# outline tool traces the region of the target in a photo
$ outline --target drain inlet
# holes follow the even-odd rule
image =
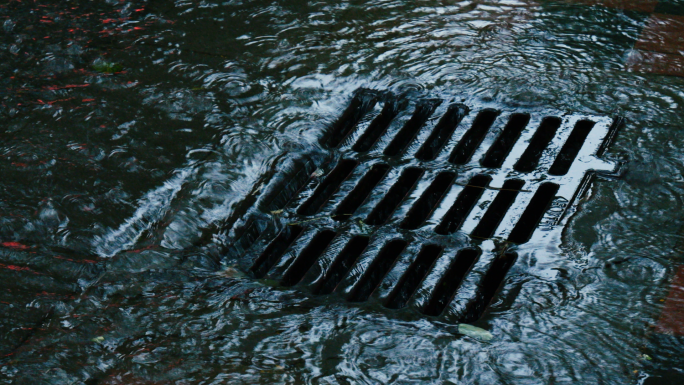
[[[315,286],[312,291],[314,295],[323,294],[329,294],[333,292],[369,244],[370,238],[366,236],[354,236],[345,246],[342,250],[336,257],[329,267],[325,274]]]
[[[578,154],[595,123],[588,120],[580,120],[575,125],[570,135],[561,149],[553,164],[549,170],[549,174],[558,176],[566,174]]]
[[[498,255],[485,275],[480,286],[477,291],[476,299],[468,304],[465,314],[460,318],[459,322],[466,323],[471,323],[480,318],[503,282],[510,268],[515,262],[517,258],[517,254],[513,252]]]
[[[259,279],[263,278],[280,259],[285,252],[303,232],[304,228],[298,225],[291,226],[286,226],[278,235],[267,247],[255,261],[250,269],[256,278]]]
[[[448,109],[439,122],[434,128],[430,135],[415,155],[416,158],[422,160],[434,160],[438,155],[455,130],[462,120],[464,116],[468,114],[469,108],[462,104],[452,104]]]
[[[498,136],[490,148],[481,162],[481,166],[489,168],[500,168],[514,145],[529,122],[530,118],[530,115],[525,113],[514,113],[511,116],[507,124],[503,130]]]
[[[432,267],[443,251],[443,247],[433,244],[429,244],[423,246],[415,259],[408,268],[385,301],[384,306],[393,309],[397,309],[405,307],[407,302],[413,295]]]
[[[359,162],[355,160],[343,159],[336,166],[323,181],[308,200],[301,205],[297,212],[300,215],[308,216],[316,214],[330,198],[339,188],[342,183],[349,177]]]
[[[508,237],[508,241],[519,244],[526,243],[531,237],[553,200],[559,189],[559,185],[554,183],[546,182],[539,187],[515,226]]]
[[[407,121],[384,151],[384,155],[389,156],[395,156],[404,152],[408,146],[414,139],[422,127],[442,102],[441,100],[429,99],[418,103],[412,117]]]
[[[309,269],[323,253],[333,240],[337,234],[331,230],[324,230],[317,233],[305,248],[301,252],[282,277],[281,285],[286,286],[292,286],[298,284]]]
[[[476,175],[470,179],[468,183],[460,193],[452,206],[447,212],[440,223],[435,229],[436,234],[446,235],[453,233],[459,229],[478,201],[491,181],[492,177],[485,175]]]
[[[371,123],[353,146],[352,149],[357,152],[365,152],[370,150],[384,133],[386,132],[390,124],[399,112],[400,107],[395,99],[390,101],[386,102],[381,112]]]
[[[382,199],[371,212],[366,219],[366,223],[372,225],[382,225],[388,220],[400,204],[414,187],[423,174],[425,170],[415,167],[407,167],[402,173],[399,178]]]
[[[385,276],[394,264],[401,253],[408,245],[407,241],[400,239],[395,239],[386,243],[378,254],[370,264],[363,275],[349,294],[347,298],[348,302],[362,302],[367,300],[380,284]]]
[[[338,205],[333,214],[333,218],[337,220],[344,220],[349,218],[368,197],[372,191],[385,176],[391,167],[385,164],[374,164],[371,168],[359,181],[352,191],[346,196],[342,202]]]
[[[467,163],[470,159],[475,151],[479,146],[499,114],[499,111],[491,109],[484,109],[478,113],[471,127],[463,136],[450,155],[449,161],[452,163],[461,165]]]
[[[520,189],[524,186],[525,182],[521,180],[514,179],[505,181],[501,189],[492,202],[476,227],[471,234],[471,237],[483,239],[491,238],[499,224],[514,201],[518,194]]]
[[[456,173],[452,172],[443,172],[438,174],[435,179],[411,208],[402,222],[400,227],[404,229],[416,229],[425,221],[434,210],[450,187],[456,177]]]
[[[562,122],[561,118],[555,117],[545,117],[530,141],[526,149],[514,166],[514,170],[521,172],[531,172],[537,167],[542,154],[555,135]]]
[[[439,316],[456,295],[456,292],[467,273],[468,273],[481,254],[480,249],[464,249],[458,252],[456,257],[451,263],[438,282],[422,311],[424,315]]]

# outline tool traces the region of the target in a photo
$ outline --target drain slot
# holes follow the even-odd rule
[[[463,136],[451,154],[449,160],[451,163],[460,164],[464,164],[468,162],[486,135],[492,125],[499,114],[498,111],[491,109],[485,109],[478,113],[471,127]]]
[[[380,252],[367,268],[365,273],[359,280],[346,299],[350,302],[359,302],[366,301],[370,296],[374,292],[406,246],[409,245],[407,241],[400,239],[395,239],[386,243]]]
[[[549,174],[558,176],[566,174],[578,154],[595,123],[588,120],[580,120],[575,125],[570,135],[561,149],[553,164],[549,170]]]
[[[360,180],[354,188],[338,206],[333,215],[333,219],[340,220],[348,219],[368,197],[372,191],[385,176],[391,167],[385,164],[374,164],[371,168]]]
[[[534,231],[539,224],[544,214],[551,204],[555,196],[559,189],[559,185],[548,182],[540,185],[527,207],[508,237],[508,241],[519,244],[529,241]]]
[[[463,323],[470,323],[474,322],[480,318],[503,282],[509,270],[515,262],[517,258],[517,254],[512,252],[500,255],[495,259],[491,266],[487,271],[477,292],[476,299],[468,304],[466,311],[459,321]]]
[[[378,140],[387,130],[391,122],[397,115],[399,111],[399,107],[396,100],[392,100],[385,103],[385,104],[380,114],[375,118],[356,142],[352,148],[355,152],[365,152],[370,150]]]
[[[428,301],[424,307],[422,312],[427,315],[434,316],[439,316],[455,296],[458,288],[466,275],[470,270],[482,252],[476,249],[463,249],[458,253],[436,285]]]
[[[419,102],[411,118],[407,121],[384,151],[384,155],[389,156],[395,156],[404,152],[408,146],[414,139],[422,127],[433,113],[437,107],[441,104],[441,100],[432,99]]]
[[[525,182],[521,180],[506,180],[501,189],[485,213],[476,227],[471,234],[472,237],[484,239],[491,238],[499,224],[514,201],[518,194],[520,189],[524,186]]]
[[[390,188],[388,192],[367,217],[366,223],[372,225],[380,225],[385,223],[390,217],[407,195],[414,187],[425,171],[421,168],[409,167],[404,170],[395,184]]]
[[[312,291],[314,295],[323,294],[328,294],[332,293],[346,275],[353,265],[369,244],[369,237],[365,236],[354,236],[346,245],[331,264],[324,276],[316,285]]]
[[[415,155],[416,158],[422,160],[434,160],[438,155],[455,130],[462,120],[464,116],[468,114],[469,108],[462,104],[452,104],[448,109],[439,122],[434,128],[430,135]]]
[[[408,268],[386,300],[384,306],[393,309],[397,309],[405,307],[408,301],[418,288],[419,284],[423,281],[429,271],[443,251],[443,247],[433,244],[429,244],[422,247],[415,259]]]
[[[404,229],[416,229],[425,221],[434,210],[450,187],[456,177],[456,173],[452,172],[441,172],[411,208],[402,222],[400,227]]]
[[[324,230],[317,233],[306,247],[301,252],[282,277],[281,285],[286,286],[292,286],[299,283],[309,269],[322,254],[336,236],[336,232],[329,230]]]
[[[482,167],[493,168],[499,168],[501,166],[530,120],[530,115],[525,113],[516,113],[511,115],[510,119],[504,129],[499,135],[486,154],[481,163]]]
[[[359,162],[355,160],[343,159],[336,166],[318,187],[310,198],[300,206],[297,212],[298,214],[307,216],[316,214],[322,207],[339,188],[342,183],[349,177]]]
[[[292,226],[286,226],[278,235],[267,247],[255,261],[250,269],[256,278],[260,279],[264,277],[268,272],[280,259],[285,252],[302,233],[304,228],[298,225],[294,225]]]
[[[333,126],[330,132],[327,144],[329,147],[334,148],[338,146],[350,133],[363,117],[363,116],[374,108],[377,101],[376,95],[371,95],[367,92],[359,92],[354,97],[340,118]]]
[[[545,148],[548,146],[555,135],[562,122],[561,118],[553,117],[545,117],[538,128],[521,157],[514,166],[514,170],[521,172],[531,172],[537,167],[542,154]]]
[[[452,234],[459,229],[478,201],[493,178],[486,175],[476,175],[470,179],[468,183],[460,193],[452,206],[447,212],[439,225],[435,228],[435,232],[442,235]]]

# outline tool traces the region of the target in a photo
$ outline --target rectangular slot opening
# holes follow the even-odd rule
[[[307,216],[316,214],[330,198],[339,188],[342,183],[349,177],[359,162],[355,160],[342,159],[336,166],[326,177],[316,189],[310,198],[300,206],[297,212],[298,214]]]
[[[544,214],[551,204],[555,196],[559,189],[559,185],[554,183],[546,182],[539,187],[515,226],[508,237],[508,241],[519,244],[526,243],[531,237],[534,231],[539,224]]]
[[[391,100],[386,102],[381,112],[370,124],[364,132],[358,139],[351,149],[357,152],[365,152],[370,150],[384,133],[386,132],[390,124],[397,115],[400,109],[396,100]]]
[[[327,145],[332,148],[338,147],[349,134],[363,117],[367,113],[372,110],[377,102],[377,97],[374,93],[366,92],[358,92],[352,99],[350,104],[339,119],[334,124],[331,130],[327,141]]]
[[[395,239],[386,243],[378,254],[370,264],[364,273],[350,293],[347,299],[350,302],[362,302],[367,300],[380,284],[385,276],[389,271],[401,253],[408,245],[407,241],[400,239]]]
[[[480,318],[502,284],[509,270],[515,262],[517,258],[517,254],[513,252],[498,255],[486,273],[478,290],[476,299],[468,304],[466,311],[459,321],[463,323],[472,323],[476,321]]]
[[[432,267],[443,251],[443,247],[433,244],[429,244],[423,246],[415,259],[408,268],[386,300],[384,306],[391,309],[399,309],[405,307],[407,302],[413,295]]]
[[[476,175],[470,179],[468,183],[460,193],[451,208],[447,211],[440,224],[436,227],[435,232],[442,235],[446,235],[456,232],[462,225],[465,220],[477,203],[492,179],[489,175]]]
[[[575,125],[570,135],[561,149],[553,164],[549,170],[549,174],[554,175],[565,175],[574,161],[595,123],[588,120],[580,120]]]
[[[436,178],[409,210],[400,227],[404,229],[415,229],[421,226],[434,210],[442,199],[451,186],[457,174],[453,172],[443,172],[438,174]]]
[[[460,251],[439,280],[432,293],[429,299],[422,310],[423,314],[431,316],[439,316],[453,299],[466,274],[468,273],[481,254],[481,251],[477,249],[464,249]]]
[[[496,229],[519,193],[519,190],[524,186],[525,182],[521,180],[506,180],[501,189],[492,202],[476,227],[470,235],[475,238],[487,239],[492,237]]]
[[[434,160],[438,155],[455,130],[469,110],[468,107],[462,104],[452,104],[448,109],[444,116],[440,119],[439,123],[435,126],[430,135],[415,155],[416,158],[422,160]]]
[[[478,113],[471,127],[463,136],[451,154],[449,160],[451,163],[460,164],[465,164],[470,160],[473,154],[479,146],[500,112],[492,109],[484,109]]]
[[[400,204],[414,187],[425,171],[421,168],[411,167],[407,167],[402,173],[398,179],[383,198],[375,207],[366,219],[366,223],[372,225],[382,225],[388,220]]]
[[[481,163],[482,167],[495,168],[499,168],[501,166],[530,120],[530,115],[526,113],[516,113],[511,115],[510,119],[503,130],[498,136],[487,152]]]
[[[324,230],[317,233],[305,248],[300,253],[282,277],[281,285],[286,286],[292,286],[298,284],[309,269],[323,253],[335,237],[336,233],[331,230]]]
[[[374,164],[371,168],[359,181],[352,191],[351,191],[337,207],[332,217],[336,220],[344,220],[349,218],[368,197],[372,191],[385,176],[391,167],[385,164]]]
[[[422,127],[433,113],[437,107],[441,104],[441,100],[432,99],[430,100],[421,101],[417,106],[412,116],[404,125],[396,135],[384,151],[384,155],[389,156],[395,156],[403,153],[411,142],[412,142]]]
[[[354,236],[345,246],[342,250],[336,257],[329,267],[323,278],[321,278],[312,291],[314,295],[323,294],[329,294],[333,292],[369,244],[369,237],[365,236]]]
[[[250,269],[254,276],[258,279],[265,277],[268,272],[280,259],[285,252],[295,241],[302,233],[304,228],[301,226],[296,225],[292,226],[286,226],[254,262]]]
[[[514,170],[521,172],[531,172],[536,168],[543,152],[549,144],[555,135],[562,122],[561,118],[555,117],[545,117],[538,128],[521,157],[514,166]]]

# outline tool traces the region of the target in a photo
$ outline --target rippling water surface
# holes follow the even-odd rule
[[[672,250],[681,239],[684,147],[683,78],[625,72],[624,63],[645,22],[646,14],[602,7],[543,1],[190,1],[10,1],[0,4],[0,310],[4,317],[0,329],[0,382],[23,384],[416,383],[521,384],[554,383],[617,384],[638,383],[653,369],[643,355],[678,347],[655,346],[651,336],[674,270],[682,260]],[[628,161],[628,172],[621,180],[595,182],[559,240],[519,259],[487,314],[476,324],[494,334],[489,343],[462,336],[428,317],[397,316],[378,304],[350,305],[337,296],[312,296],[306,291],[274,287],[268,282],[241,278],[234,270],[213,266],[196,245],[213,241],[211,231],[244,216],[245,203],[263,187],[262,178],[292,155],[316,145],[320,132],[340,115],[352,92],[359,87],[408,91],[599,115],[623,115],[629,120],[606,157]],[[680,364],[665,354],[658,365],[673,367]]]

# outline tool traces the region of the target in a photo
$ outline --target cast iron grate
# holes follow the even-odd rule
[[[518,109],[482,104],[474,106],[435,99],[413,100],[390,93],[363,89],[356,92],[346,110],[321,140],[325,148],[292,159],[271,181],[252,212],[233,229],[228,256],[236,259],[257,278],[275,279],[284,287],[299,285],[317,295],[337,293],[350,302],[378,301],[389,309],[411,308],[429,316],[440,316],[449,322],[473,322],[482,315],[515,263],[520,246],[533,243],[542,248],[552,230],[561,228],[594,174],[616,172],[616,164],[600,159],[622,124],[623,119]]]

